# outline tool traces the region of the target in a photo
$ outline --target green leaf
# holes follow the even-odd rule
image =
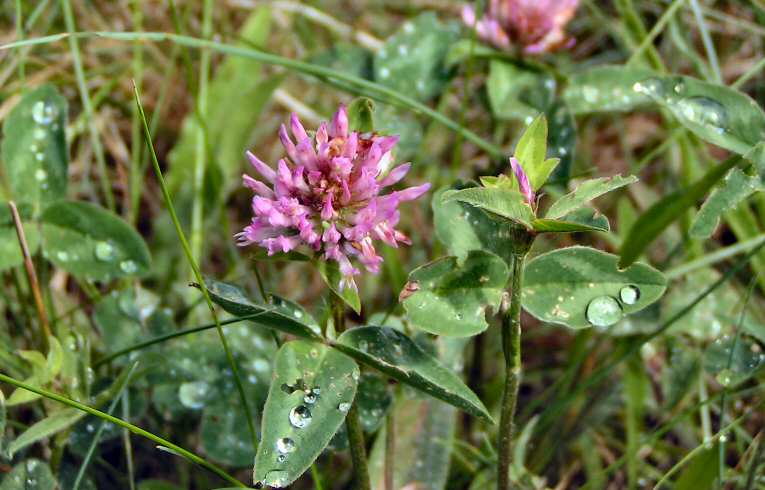
[[[254,480],[273,487],[282,488],[292,483],[306,470],[327,445],[345,419],[356,392],[359,369],[355,362],[344,354],[323,344],[304,341],[294,341],[283,344],[276,356],[274,375],[264,410],[261,442],[258,448],[253,476]]]
[[[59,201],[47,207],[41,218],[42,226],[43,249],[46,256],[57,266],[76,276],[91,280],[107,281],[114,278],[145,275],[150,269],[150,256],[147,246],[139,234],[123,220],[114,214],[98,206],[87,202]]]
[[[533,229],[540,233],[548,232],[561,233],[595,231],[606,232],[610,231],[610,226],[607,218],[596,210],[588,207],[582,207],[564,216],[561,220],[537,219],[532,222]]]
[[[32,206],[35,215],[39,214],[47,204],[65,197],[68,183],[68,152],[65,135],[67,120],[67,102],[52,85],[44,85],[26,94],[7,117],[3,126],[2,157],[2,166],[0,172],[5,178],[13,199],[20,203],[27,203]]]
[[[563,196],[554,203],[547,212],[545,216],[546,219],[553,219],[560,218],[572,212],[598,197],[619,188],[633,183],[637,181],[637,177],[633,176],[624,177],[617,175],[611,177],[588,180],[583,182],[572,192]]]
[[[368,433],[374,433],[380,428],[393,402],[393,398],[388,385],[387,379],[372,373],[363,373],[359,382],[355,402],[358,409],[359,419],[363,430]]]
[[[552,104],[556,86],[555,81],[550,75],[526,69],[504,61],[492,59],[489,66],[489,76],[486,83],[487,92],[492,113],[499,119],[510,120],[522,120],[529,122],[539,114],[543,112]]]
[[[509,273],[508,265],[500,258],[489,252],[475,250],[470,252],[461,265],[455,257],[445,257],[420,267],[411,272],[401,298],[410,321],[425,331],[440,335],[462,337],[475,335],[485,330],[488,326],[485,318],[486,309],[490,307],[497,311]]]
[[[23,262],[23,256],[15,227],[13,223],[9,208],[4,203],[0,207],[0,271],[21,265]],[[25,218],[31,217],[31,211],[27,212],[27,206],[20,206],[19,213],[22,218],[22,224],[30,253],[34,256],[40,244],[39,231],[37,227],[28,223],[24,225]]]
[[[756,102],[747,95],[732,88],[684,76],[653,76],[636,84],[635,89],[648,96],[661,107],[668,109],[684,126],[704,140],[731,151],[744,155],[765,138],[765,114]]]
[[[586,247],[576,246],[557,250],[540,255],[526,264],[524,286],[522,294],[523,307],[531,314],[542,321],[564,325],[573,328],[583,328],[593,326],[604,328],[612,326],[627,315],[637,312],[659,299],[666,289],[666,280],[660,272],[647,265],[636,264],[624,270],[617,269],[617,256]]]
[[[374,79],[379,83],[420,100],[427,100],[439,94],[449,79],[450,72],[443,63],[450,47],[458,38],[458,30],[455,24],[446,26],[440,22],[434,13],[427,12],[403,23],[402,27],[394,34],[376,54],[374,60]]]
[[[86,415],[86,413],[80,410],[72,408],[65,408],[35,423],[18,436],[8,447],[9,456],[33,444],[38,441],[56,434],[65,429],[69,428]]]
[[[444,366],[435,358],[424,351],[406,335],[392,328],[369,326],[353,328],[343,333],[333,345],[360,362],[370,366],[397,380],[458,408],[470,414],[491,422],[492,418],[481,401],[462,381],[454,372]]]
[[[678,478],[672,488],[675,490],[709,490],[716,488],[715,483],[719,478],[719,443],[715,443],[711,448],[703,448],[700,453],[692,458]]]
[[[281,306],[257,304],[250,300],[244,291],[237,286],[207,278],[205,282],[212,300],[230,314],[237,316],[242,316],[258,314],[258,316],[249,320],[257,325],[281,331],[289,334],[308,339],[322,340],[321,335],[308,324],[295,317],[294,310],[291,316],[285,313]]]
[[[317,260],[316,265],[322,278],[330,289],[358,314],[361,312],[361,303],[358,290],[353,287],[348,286],[341,288],[340,284],[342,280],[342,274],[340,273],[339,266],[336,261]]]
[[[655,203],[639,217],[624,240],[620,252],[619,267],[623,268],[632,264],[655,239],[672,223],[686,212],[690,207],[695,205],[728,171],[740,163],[741,159],[737,157],[732,157],[727,160],[709,169],[703,177],[691,185],[667,195]]]
[[[539,115],[534,120],[526,129],[517,144],[515,150],[514,156],[518,159],[527,175],[532,188],[536,191],[544,185],[550,175],[557,165],[559,161],[558,159],[546,159],[547,149],[547,140],[548,130],[547,121],[544,115]]]
[[[600,66],[572,75],[563,93],[564,100],[574,114],[582,114],[598,112],[622,112],[631,111],[637,108],[653,105],[650,97],[634,90],[635,84],[656,74],[652,70],[622,66]]]
[[[139,307],[136,303],[135,290],[124,290],[122,291],[114,291],[100,300],[94,308],[93,319],[107,352],[115,352],[136,344],[144,338],[144,334],[141,323],[141,315]]]
[[[353,131],[363,132],[370,132],[374,131],[374,121],[375,103],[370,99],[366,97],[361,97],[354,99],[348,107],[349,128]]]
[[[475,209],[470,205],[456,201],[447,201],[442,197],[449,189],[445,187],[435,192],[431,204],[433,210],[435,231],[440,242],[446,246],[450,254],[457,256],[461,262],[473,250],[483,250],[492,252],[504,259],[507,264],[511,264],[512,256],[511,248],[507,246],[507,242],[512,224],[500,222],[492,219],[483,212]]]
[[[15,465],[11,471],[5,475],[0,486],[0,490],[56,490],[58,486],[54,477],[48,464],[38,459],[30,458]],[[29,484],[30,480],[35,484]]]
[[[756,102],[745,94],[729,87],[699,80],[691,77],[675,75],[661,75],[646,69],[618,66],[608,66],[592,69],[572,77],[563,97],[575,113],[625,111],[647,106],[657,106],[669,110],[685,127],[704,140],[734,152],[744,155],[765,138],[765,114]]]
[[[765,365],[765,355],[761,351],[759,344],[749,336],[725,336],[717,339],[706,348],[703,361],[705,370],[714,376],[723,387],[733,388],[749,379],[761,368]]]
[[[746,175],[741,169],[733,168],[722,181],[720,186],[713,191],[704,203],[695,218],[689,231],[690,235],[697,238],[707,238],[711,236],[717,226],[722,215],[744,201],[755,192],[763,190],[763,184],[760,177]]]
[[[670,412],[674,410],[690,393],[694,393],[697,386],[696,382],[701,371],[701,361],[700,357],[695,350],[680,345],[676,345],[671,348],[669,360],[666,364],[663,370],[662,375],[664,398],[663,410]]]
[[[233,389],[228,396],[218,396],[214,402],[205,406],[201,420],[200,433],[201,446],[207,456],[213,460],[234,467],[245,467],[251,464],[255,456],[255,449],[249,434],[241,429],[247,426],[246,413],[240,409],[231,409],[231,407],[238,407],[241,400]]]
[[[523,195],[516,191],[499,187],[483,187],[448,191],[442,196],[446,202],[453,201],[463,202],[488,212],[491,217],[496,216],[530,228],[530,223],[534,218],[534,214],[529,205],[525,203]]]

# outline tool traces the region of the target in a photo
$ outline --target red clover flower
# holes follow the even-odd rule
[[[280,159],[276,171],[248,151],[247,156],[263,181],[244,175],[244,185],[255,192],[252,202],[254,216],[250,224],[235,236],[239,246],[255,244],[267,249],[269,255],[292,250],[301,245],[306,245],[324,259],[336,261],[343,277],[339,287],[357,288],[353,277],[361,272],[349,260],[355,256],[368,272],[377,273],[383,258],[377,254],[373,241],[377,239],[393,247],[411,243],[407,236],[395,229],[400,217],[398,207],[401,202],[417,199],[431,187],[428,183],[381,195],[383,189],[399,182],[409,170],[411,164],[405,163],[391,169],[392,151],[398,141],[398,136],[388,136],[350,131],[347,110],[342,104],[331,122],[322,122],[313,136],[308,134],[296,115],[292,114],[290,124],[293,141],[283,124],[278,134],[289,158]]]
[[[522,45],[524,53],[535,55],[571,46],[574,41],[565,34],[565,27],[572,18],[578,6],[579,0],[490,0],[487,11],[477,21],[475,12],[472,7],[466,5],[462,12],[463,21],[469,28],[475,26],[479,38],[501,49],[509,49],[514,42]]]

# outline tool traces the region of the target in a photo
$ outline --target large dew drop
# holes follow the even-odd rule
[[[640,297],[640,291],[638,287],[632,285],[628,285],[620,289],[619,295],[621,302],[626,305],[632,305],[636,304]]]
[[[312,420],[312,416],[310,410],[305,406],[301,405],[292,409],[289,414],[289,418],[290,422],[294,427],[302,429],[306,427],[310,424]]]
[[[343,413],[348,413],[351,407],[351,404],[346,402],[343,402],[338,405],[338,410]]]
[[[623,314],[622,309],[618,301],[614,298],[610,296],[601,296],[592,300],[588,305],[585,312],[587,320],[593,325],[597,327],[607,327],[615,324],[621,319]]]

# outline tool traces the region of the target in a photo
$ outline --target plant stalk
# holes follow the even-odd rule
[[[365,442],[363,432],[359,418],[357,405],[355,399],[346,417],[346,426],[354,473],[355,484],[353,488],[357,490],[371,490],[370,478],[369,473]],[[334,327],[337,334],[342,333],[345,329],[345,304],[342,298],[333,292],[332,297],[334,321]]]
[[[502,321],[502,343],[505,362],[505,385],[502,399],[498,446],[499,450],[497,485],[497,490],[510,490],[509,472],[512,458],[513,419],[515,412],[521,376],[521,296],[523,280],[523,270],[525,258],[525,253],[513,254],[513,263],[509,304]]]
[[[42,333],[41,345],[47,346],[48,342],[48,338],[52,335],[49,325],[47,314],[40,289],[35,269],[27,242],[22,222],[15,204],[12,200],[8,203],[22,253],[24,264],[40,322]]]

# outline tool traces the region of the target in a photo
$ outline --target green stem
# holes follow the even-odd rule
[[[525,254],[514,254],[509,307],[502,319],[502,343],[505,362],[505,385],[502,399],[498,446],[499,454],[497,485],[498,490],[510,490],[509,473],[512,457],[513,420],[517,403],[517,399],[521,376],[521,297]]]
[[[346,426],[354,473],[355,487],[356,490],[371,490],[370,478],[369,473],[364,436],[359,417],[357,405],[355,399],[346,417]],[[334,318],[334,327],[337,334],[342,333],[345,329],[345,304],[342,298],[333,292],[331,292]]]
[[[357,405],[354,401],[346,417],[346,425],[353,467],[354,469],[355,489],[360,490],[371,490],[370,479],[364,437],[361,425],[359,418]]]
[[[257,433],[254,424],[254,418],[249,406],[237,364],[230,349],[210,296],[205,282],[198,265],[192,254],[189,244],[183,231],[162,173],[154,148],[150,132],[137,87],[134,84],[134,94],[139,110],[146,140],[151,157],[153,166],[169,213],[174,224],[178,238],[207,305],[214,322],[237,388],[250,432],[254,448],[258,447]]]
[[[133,106],[132,112],[131,129],[131,164],[129,172],[129,178],[128,209],[130,222],[134,225],[137,223],[140,210],[140,202],[143,186],[142,177],[144,168],[142,164],[141,127],[140,119],[137,107]],[[136,43],[133,47],[133,72],[134,82],[139,90],[142,90],[144,57],[143,56],[143,43]],[[132,0],[132,19],[135,30],[142,31],[143,23],[143,0]]]
[[[245,485],[216,465],[177,445],[141,428],[116,417],[58,394],[32,386],[24,382],[0,373],[0,381],[37,394],[41,396],[87,413],[127,429],[136,434],[146,438],[164,447],[194,463],[212,472],[237,487],[245,487]]]

